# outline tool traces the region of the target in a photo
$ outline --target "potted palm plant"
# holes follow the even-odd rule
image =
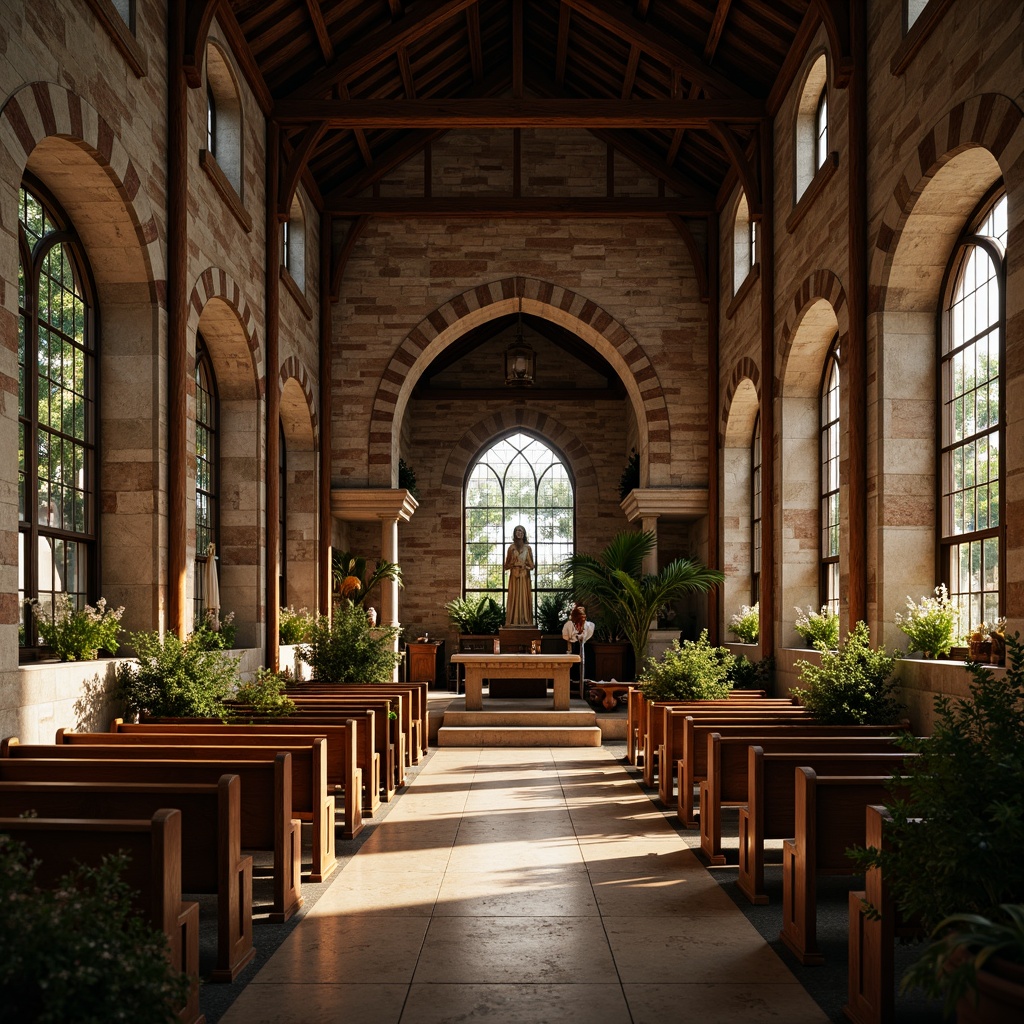
[[[643,665],[647,652],[650,629],[661,607],[691,593],[707,591],[724,580],[723,574],[694,560],[676,559],[656,573],[645,574],[642,570],[643,560],[655,548],[656,538],[652,531],[623,531],[597,556],[575,553],[562,563],[562,575],[577,596],[589,603],[596,601],[601,610],[601,617],[606,627],[624,637],[632,649],[637,670]]]

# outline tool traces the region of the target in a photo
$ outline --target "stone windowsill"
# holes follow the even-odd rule
[[[735,313],[760,277],[760,263],[755,263],[750,270],[744,280],[736,291],[726,310],[725,314],[727,319],[732,319]]]
[[[128,26],[110,0],[86,0],[87,4],[94,14],[97,20],[107,33],[132,70],[136,78],[146,77],[148,70],[148,64],[146,55]]]
[[[253,224],[252,219],[246,210],[241,198],[218,164],[212,153],[202,148],[199,152],[199,159],[200,165],[239,223],[248,234],[252,231]]]
[[[309,303],[303,291],[294,279],[288,269],[282,264],[280,268],[280,279],[283,284],[298,306],[307,321],[311,321],[313,314],[312,308]]]
[[[836,172],[839,164],[839,153],[833,150],[828,156],[794,206],[786,221],[786,227],[787,233],[792,233],[803,219],[816,198],[820,194]]]

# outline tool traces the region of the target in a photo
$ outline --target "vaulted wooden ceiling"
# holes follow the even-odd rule
[[[326,208],[346,217],[373,211],[407,216],[409,205],[363,207],[358,200],[375,182],[453,127],[489,125],[502,128],[581,126],[662,182],[662,202],[647,200],[652,213],[709,211],[729,172],[755,174],[754,142],[770,96],[796,39],[809,23],[809,8],[824,0],[230,0],[220,5],[220,17],[245,49],[243,64],[282,131],[284,156],[296,178],[302,172]],[[525,193],[514,208],[493,202],[496,215],[529,210]],[[601,215],[602,203],[592,203],[592,215]]]

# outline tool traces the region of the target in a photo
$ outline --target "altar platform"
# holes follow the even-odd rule
[[[490,699],[485,691],[482,696],[480,709],[467,709],[465,697],[453,697],[444,712],[444,718],[437,735],[437,745],[449,747],[537,747],[601,746],[603,730],[598,726],[596,712],[582,700],[571,699],[567,709],[555,710],[551,708],[551,699]]]

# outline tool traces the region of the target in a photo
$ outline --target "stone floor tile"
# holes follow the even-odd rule
[[[369,978],[365,984],[305,983],[298,981],[280,984],[261,984],[258,979],[248,986],[220,1019],[222,1024],[398,1024],[408,992],[408,986]]]
[[[630,1024],[631,1018],[619,983],[556,985],[510,984],[476,984],[454,985],[448,984],[412,985],[400,1024],[446,1024],[481,1021],[490,1024]]]
[[[536,868],[529,872],[461,873],[450,872],[441,886],[433,916],[568,917],[597,916],[598,908],[589,876],[582,870],[563,871],[559,869]]]
[[[751,1024],[828,1024],[828,1018],[800,985],[794,982],[778,984],[674,984],[668,983],[624,984],[624,991],[631,1013],[632,1024],[661,1024],[685,1020],[698,1021],[702,1024],[736,1024],[741,1021]]]

